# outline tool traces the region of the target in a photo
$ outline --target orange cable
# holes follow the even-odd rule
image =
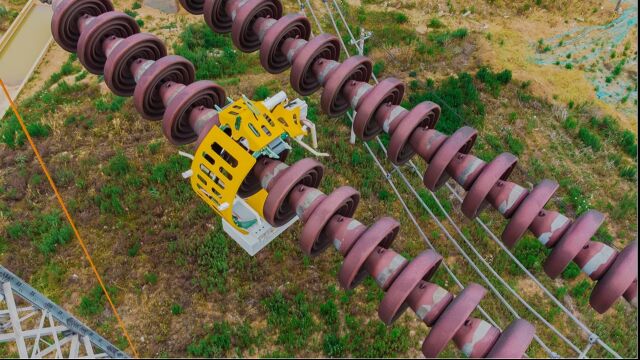
[[[100,285],[125,336],[136,358],[140,357],[139,356],[133,343],[121,319],[97,269],[88,251],[84,242],[81,237],[53,180],[50,175],[46,166],[29,133],[22,118],[19,113],[17,107],[11,98],[7,89],[1,78],[0,80],[0,84],[21,127],[27,138],[29,143],[35,154],[39,163],[43,170],[68,221],[71,226],[80,245]]]

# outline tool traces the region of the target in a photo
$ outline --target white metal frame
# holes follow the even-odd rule
[[[13,343],[20,358],[81,358],[85,359],[110,358],[128,358],[127,354],[119,350],[113,345],[54,303],[4,267],[0,266],[0,343]]]

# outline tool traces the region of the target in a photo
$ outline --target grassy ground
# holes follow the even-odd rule
[[[84,73],[73,56],[63,66],[46,63],[50,69],[41,69],[18,105],[83,235],[141,355],[150,356],[352,356],[356,357],[419,356],[420,343],[429,330],[409,313],[388,329],[377,319],[376,310],[382,294],[371,280],[352,292],[341,291],[336,279],[341,259],[333,250],[315,259],[303,256],[296,243],[301,227],[296,225],[254,257],[249,257],[222,233],[220,223],[179,176],[189,165],[163,138],[157,123],[140,120],[130,100],[110,95],[100,78]],[[481,133],[473,152],[486,160],[505,150],[520,156],[520,165],[511,178],[528,187],[544,178],[558,179],[562,187],[550,204],[573,217],[592,207],[607,213],[608,220],[597,238],[622,248],[637,234],[637,162],[635,154],[636,139],[601,112],[597,103],[555,100],[540,96],[535,83],[520,75],[520,68],[484,62],[481,54],[487,34],[458,22],[457,17],[429,13],[426,33],[421,34],[413,16],[423,5],[406,2],[393,3],[387,9],[375,1],[364,1],[364,8],[351,7],[346,15],[350,23],[375,32],[366,49],[375,62],[379,77],[395,76],[407,82],[407,106],[428,99],[444,104],[439,129],[449,133],[465,123],[477,127]],[[44,178],[11,115],[7,115],[0,126],[0,262],[121,347],[128,347],[94,280]],[[291,95],[287,73],[275,77],[262,72],[256,55],[234,52],[227,37],[207,33],[199,17],[162,15],[121,0],[115,7],[135,11],[145,31],[155,33],[196,64],[201,76],[223,83],[229,96],[260,96],[283,87]],[[384,214],[398,218],[403,227],[394,247],[411,258],[426,248],[423,240],[362,144],[348,145],[348,119],[328,119],[318,112],[318,95],[309,96],[310,117],[318,123],[320,148],[333,154],[323,161],[327,171],[321,189],[327,193],[341,184],[359,188],[364,198],[355,216],[367,225]],[[570,268],[559,280],[549,280],[540,269],[547,253],[534,239],[525,238],[514,252],[575,314],[623,356],[636,357],[637,312],[622,301],[603,316],[588,308],[588,296],[593,283]],[[546,318],[571,339],[585,345],[586,338],[474,223],[459,216],[457,202],[444,190],[438,197],[491,265]],[[404,186],[398,186],[423,231],[463,283],[482,282]],[[481,306],[503,327],[513,319],[493,295],[487,295]],[[538,336],[562,355],[575,356],[558,338],[529,315],[525,316],[537,325]],[[488,210],[482,217],[497,234],[506,222]],[[456,285],[441,268],[434,281],[458,294]],[[496,12],[513,16],[526,9],[499,3]],[[295,146],[290,162],[309,155]],[[0,345],[0,355],[15,356],[15,349]],[[536,344],[529,351],[530,356],[545,355]],[[216,49],[216,66],[210,66],[210,49]],[[460,356],[450,344],[443,356]],[[480,12],[486,7],[479,6],[475,11],[492,20],[496,14]],[[419,193],[432,208],[435,203],[426,192]],[[420,190],[420,178],[410,176],[411,182]],[[562,11],[552,6],[548,11],[563,17]],[[589,356],[605,355],[597,346]],[[326,31],[331,24],[320,12]],[[515,304],[516,311],[527,314],[522,305]],[[465,9],[455,4],[456,14]]]

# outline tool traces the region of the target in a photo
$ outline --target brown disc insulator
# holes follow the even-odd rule
[[[399,120],[392,121],[397,124],[394,128],[393,133],[390,128],[387,132],[392,133],[391,137],[388,149],[388,159],[397,165],[401,165],[407,162],[416,154],[416,150],[412,147],[410,142],[412,135],[419,129],[427,130],[435,128],[440,116],[440,107],[433,102],[425,101],[416,106]],[[394,110],[401,112],[404,108],[396,107]],[[389,112],[389,117],[394,116],[393,112]]]
[[[339,215],[335,215],[330,220],[324,230],[324,234],[328,239],[332,239],[335,249],[344,256],[346,256],[358,239],[367,229],[367,227],[355,219]]]
[[[522,319],[517,319],[510,324],[502,333],[489,352],[486,356],[488,358],[496,358],[515,359],[522,358],[534,337],[535,333],[535,329],[533,325]]]
[[[429,190],[434,191],[443,185],[449,177],[445,171],[447,167],[458,153],[467,154],[471,149],[477,137],[477,130],[466,126],[459,129],[452,135],[446,139],[433,156],[427,169],[424,174],[423,183]]]
[[[346,83],[351,80],[362,82],[368,82],[372,73],[372,63],[367,57],[361,56],[354,56],[349,58],[335,68],[326,78],[326,82],[324,82],[324,89],[321,98],[321,107],[325,113],[333,117],[343,114],[349,109],[350,103],[344,94],[343,89]]]
[[[339,39],[332,35],[326,34],[322,34],[315,37],[294,54],[290,76],[290,81],[291,85],[296,92],[303,96],[310,95],[319,89],[322,85],[321,81],[312,70],[312,66],[319,60],[334,61],[338,61],[340,56],[340,46]]]
[[[638,243],[637,240],[630,244],[618,254],[614,262],[596,284],[590,296],[590,304],[598,313],[603,313],[613,306],[619,297],[624,296],[628,302],[637,307],[637,287],[638,251]]]
[[[455,333],[453,340],[458,348],[469,358],[481,358],[486,356],[501,335],[500,330],[483,320],[475,318],[469,318],[464,323],[462,327]]]
[[[367,141],[372,139],[383,131],[382,125],[376,121],[375,115],[382,106],[389,105],[399,105],[402,100],[404,93],[404,85],[400,80],[393,78],[388,78],[383,80],[366,93],[361,95],[362,97],[356,107],[352,102],[353,107],[356,109],[356,113],[353,125],[354,133],[362,140]],[[354,80],[351,84],[347,84],[347,87],[354,87],[358,84]]]
[[[355,212],[359,203],[360,195],[354,188],[344,186],[337,189],[326,197],[316,207],[305,212],[304,216],[307,218],[300,237],[300,246],[304,253],[308,255],[315,256],[327,248],[336,239],[326,235],[325,229],[332,218],[339,216],[350,218]],[[307,212],[311,214],[306,215]]]
[[[51,23],[51,29],[53,37],[58,44],[64,49],[69,52],[76,52],[78,42],[81,35],[81,24],[89,19],[114,10],[112,3],[108,0],[63,0],[53,2],[53,15]]]
[[[377,221],[360,236],[347,255],[339,273],[339,281],[342,287],[348,290],[352,289],[360,283],[366,277],[367,273],[364,265],[367,259],[378,247],[388,249],[397,235],[399,230],[399,223],[395,220],[389,217],[383,217]]]
[[[591,210],[581,216],[573,223],[554,247],[544,263],[544,269],[549,277],[554,278],[560,275],[569,264],[578,254],[596,232],[604,220],[604,215],[594,210]]]
[[[211,30],[217,33],[227,33],[231,31],[232,23],[232,16],[227,12],[226,7],[229,0],[204,0],[203,14],[205,21]]]
[[[429,250],[422,253],[412,260],[404,269],[389,288],[386,293],[379,307],[378,312],[380,319],[388,325],[395,321],[405,310],[409,305],[410,301],[408,299],[414,290],[415,291],[421,281],[429,281],[442,261],[442,257],[434,251]],[[418,303],[425,286],[424,286],[415,293],[416,301],[413,303]],[[418,313],[423,312],[418,310],[420,305],[413,309]],[[431,299],[435,298],[432,294]]]
[[[478,175],[464,199],[462,206],[462,211],[468,218],[475,218],[486,204],[486,200],[492,188],[502,186],[501,182],[507,179],[517,163],[517,158],[509,153],[503,153],[497,157],[483,168],[482,173]]]
[[[542,244],[549,248],[553,247],[564,234],[571,224],[573,222],[568,218],[559,212],[546,210],[542,209],[537,215],[528,229],[534,234]]]
[[[471,283],[456,297],[449,304],[433,325],[429,334],[425,339],[422,345],[423,354],[428,358],[435,358],[454,337],[457,332],[462,328],[467,320],[478,305],[486,293],[486,290],[481,286],[477,284]]]
[[[113,93],[120,96],[131,96],[134,94],[138,79],[131,69],[135,62],[143,62],[145,67],[150,65],[154,62],[167,55],[166,49],[164,43],[159,39],[151,34],[143,33],[138,33],[121,40],[115,37],[112,37],[105,40],[104,45],[107,49],[107,58],[104,68],[104,79],[106,84]],[[140,70],[144,70],[143,66]]]
[[[214,110],[215,106],[223,107],[226,100],[226,95],[224,89],[212,81],[203,80],[192,83],[181,90],[171,98],[164,101],[167,105],[163,118],[162,126],[165,137],[174,145],[180,145],[192,143],[198,139],[199,134],[206,134],[210,123],[218,125],[217,116],[217,112]],[[171,86],[171,83],[165,83],[163,87]]]
[[[190,13],[195,15],[199,15],[204,13],[204,6],[205,0],[179,0],[180,3],[183,8]]]
[[[280,2],[276,0],[246,0],[235,11],[233,18],[231,33],[232,40],[235,46],[241,51],[249,53],[259,49],[261,41],[258,33],[254,30],[253,26],[259,18],[271,19],[278,20],[282,15],[282,6]]]
[[[446,169],[447,173],[464,189],[468,191],[477,178],[479,176],[486,165],[486,162],[470,154],[466,154],[458,153],[448,165]]]
[[[256,175],[268,193],[263,210],[265,220],[273,226],[278,227],[283,225],[296,216],[295,208],[290,205],[289,196],[297,185],[303,185],[310,187],[317,188],[319,185],[324,173],[324,168],[320,163],[313,159],[306,158],[299,161],[288,167],[276,160],[263,158],[253,167]]]
[[[195,79],[195,69],[192,63],[180,56],[174,55],[170,55],[161,58],[141,71],[134,70],[132,71],[137,78],[137,83],[134,93],[134,104],[138,112],[145,118],[151,120],[161,120],[165,111],[165,105],[160,94],[160,90],[164,83],[170,82],[188,85],[192,83]],[[132,69],[136,69],[136,67],[145,67],[145,60],[138,59],[132,65]]]
[[[281,73],[290,67],[290,61],[287,55],[283,50],[284,40],[291,39],[297,39],[308,40],[311,33],[311,26],[307,18],[298,14],[290,14],[281,18],[267,30],[260,48],[260,58],[261,64],[266,71],[273,74]]]
[[[110,11],[102,14],[92,19],[83,29],[77,43],[77,55],[80,62],[90,73],[99,75],[103,74],[105,64],[107,60],[107,55],[104,50],[103,43],[106,38],[113,37],[123,39],[140,32],[139,27],[135,20],[126,14],[114,11]]]
[[[531,225],[558,188],[558,184],[554,181],[550,180],[544,180],[534,188],[518,208],[513,216],[503,231],[501,238],[507,247],[512,248],[516,243],[524,234]]]
[[[581,269],[586,274],[593,280],[599,280],[608,270],[615,260],[618,254],[614,249],[604,243],[592,241],[588,241],[587,243],[580,251],[573,260]]]

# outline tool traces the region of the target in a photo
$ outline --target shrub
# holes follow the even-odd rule
[[[10,239],[29,239],[35,244],[39,251],[45,255],[49,255],[55,252],[56,246],[65,244],[70,241],[73,235],[72,229],[61,216],[59,212],[54,211],[49,213],[40,214],[30,221],[21,221],[13,223],[7,226],[7,234]]]
[[[189,161],[185,157],[175,154],[171,156],[166,161],[158,164],[152,167],[150,175],[150,180],[157,183],[162,184],[168,183],[170,176],[178,177],[183,171],[189,167]]]
[[[104,96],[99,98],[94,101],[94,106],[97,111],[105,113],[110,112],[116,112],[120,111],[123,106],[126,99],[125,97],[121,97],[116,95],[109,94],[106,99]]]
[[[249,57],[236,51],[229,37],[224,35],[215,33],[207,26],[203,23],[197,23],[195,24],[189,24],[182,32],[179,37],[179,41],[174,44],[174,50],[177,55],[181,55],[189,60],[195,65],[196,71],[196,78],[200,78],[215,79],[243,73],[247,71],[249,63]]]
[[[542,265],[548,254],[549,250],[536,239],[529,236],[524,236],[516,245],[513,253],[522,264],[526,268],[530,270],[540,270]],[[509,261],[509,268],[511,273],[515,275],[522,274],[522,270],[512,261]]]
[[[105,185],[100,191],[98,195],[94,198],[99,208],[102,213],[107,213],[117,215],[122,215],[124,212],[124,208],[121,202],[121,196],[125,193],[119,186],[113,185]]]
[[[122,176],[127,174],[131,170],[131,166],[126,156],[123,152],[119,151],[109,161],[106,167],[103,171],[104,174],[110,176]]]
[[[444,27],[444,23],[440,20],[437,18],[431,18],[427,26],[435,29]]]
[[[506,69],[498,73],[494,73],[492,70],[485,66],[483,66],[477,71],[476,76],[481,82],[485,84],[489,87],[490,91],[494,96],[498,96],[502,87],[510,82],[512,78],[512,74],[510,70]]]
[[[434,198],[429,192],[428,190],[423,189],[419,189],[418,194],[422,200],[426,205],[438,218],[443,219],[445,215],[441,210]],[[448,214],[452,209],[451,201],[450,203],[445,197],[439,197],[440,204]]]
[[[582,280],[575,286],[571,289],[571,295],[577,300],[579,304],[584,305],[586,304],[587,300],[588,300],[586,295],[589,293],[589,290],[591,286],[590,282],[586,280]]]
[[[302,293],[295,296],[293,300],[287,300],[281,292],[277,291],[270,297],[263,301],[263,305],[267,314],[267,323],[277,329],[277,343],[284,346],[286,352],[292,352],[305,346],[309,335],[313,332],[314,326],[313,318],[310,311],[310,307]]]
[[[480,99],[478,90],[473,81],[473,77],[464,71],[456,76],[451,76],[447,78],[438,85],[429,82],[423,91],[410,94],[407,106],[412,107],[423,101],[428,100],[443,105],[445,111],[441,112],[440,120],[437,125],[436,129],[446,134],[450,134],[459,128],[465,125],[481,128],[484,120],[485,112],[485,108],[483,103]]]
[[[602,144],[600,138],[595,134],[590,131],[585,127],[580,127],[578,134],[579,139],[586,145],[590,147],[593,151],[600,151],[602,148]]]
[[[264,85],[259,85],[254,91],[253,100],[260,101],[265,99],[269,97],[271,90],[270,92],[269,88]]]
[[[320,313],[326,324],[331,328],[335,328],[338,324],[339,319],[338,310],[336,305],[331,299],[324,303],[320,305]]]
[[[0,122],[0,141],[6,144],[9,148],[14,149],[25,144],[26,137],[17,119],[14,114],[10,114],[8,120]],[[39,121],[29,122],[25,125],[30,135],[34,138],[47,137],[50,133],[51,129],[48,125],[44,125]]]
[[[128,250],[127,252],[128,256],[133,257],[135,257],[138,253],[141,247],[141,243],[140,241],[136,241]]]
[[[175,303],[171,305],[171,313],[174,315],[178,315],[182,313],[183,311],[183,310],[181,306],[182,305],[176,304]]]
[[[151,285],[155,285],[157,283],[158,279],[158,275],[154,273],[146,273],[144,276],[144,280]]]
[[[372,70],[375,75],[378,76],[384,71],[385,65],[384,61],[380,60],[379,60],[374,63],[373,68]]]
[[[137,17],[138,15],[139,14],[135,11],[130,9],[126,9],[125,8],[124,13],[133,18]]]
[[[453,38],[460,39],[465,38],[468,34],[468,30],[465,28],[459,28],[450,33]]]
[[[334,358],[332,357],[340,358],[344,356],[345,348],[345,340],[339,336],[335,333],[331,332],[323,336],[323,343],[322,343],[324,354],[329,357]]]
[[[620,170],[620,176],[626,179],[633,181],[635,181],[637,172],[637,167],[633,166],[626,166],[621,169]]]
[[[394,21],[399,24],[403,24],[407,22],[408,20],[408,16],[403,13],[399,12],[395,12],[393,13]]]
[[[576,119],[570,116],[569,116],[564,120],[563,125],[563,127],[568,130],[572,130],[576,128],[578,124],[578,123]]]
[[[187,352],[192,356],[204,358],[218,358],[225,357],[226,352],[231,348],[231,328],[227,322],[221,322],[219,323],[215,323],[209,333],[205,338],[191,344],[187,348]]]
[[[580,267],[573,262],[571,262],[563,272],[561,276],[565,279],[573,279],[577,277],[580,273],[581,271]]]
[[[90,292],[89,294],[81,297],[81,301],[79,305],[78,312],[81,316],[92,316],[98,314],[102,310],[103,310],[106,303],[106,298],[102,289],[100,285],[96,285]],[[107,291],[112,299],[116,293],[116,288],[107,286]]]
[[[514,137],[511,133],[507,133],[506,140],[508,145],[511,152],[516,155],[520,155],[523,153],[524,149],[524,143],[516,137]]]
[[[452,31],[442,31],[429,33],[428,38],[432,41],[436,42],[438,45],[443,46],[453,39],[461,39],[465,38],[468,34],[468,30],[465,28],[459,28]]]
[[[209,233],[195,251],[196,263],[199,269],[199,274],[198,279],[201,287],[210,292],[215,291],[226,292],[226,278],[229,267],[227,261],[228,251],[228,238],[222,233],[217,231]]]
[[[633,156],[637,156],[637,144],[634,133],[628,130],[625,130],[621,133],[619,142],[621,146],[628,155]]]
[[[637,214],[637,208],[638,204],[636,200],[637,200],[637,192],[629,192],[631,193],[624,194],[622,198],[615,206],[611,206],[610,212],[613,220],[619,220],[624,218],[630,215],[635,218],[635,214]]]

